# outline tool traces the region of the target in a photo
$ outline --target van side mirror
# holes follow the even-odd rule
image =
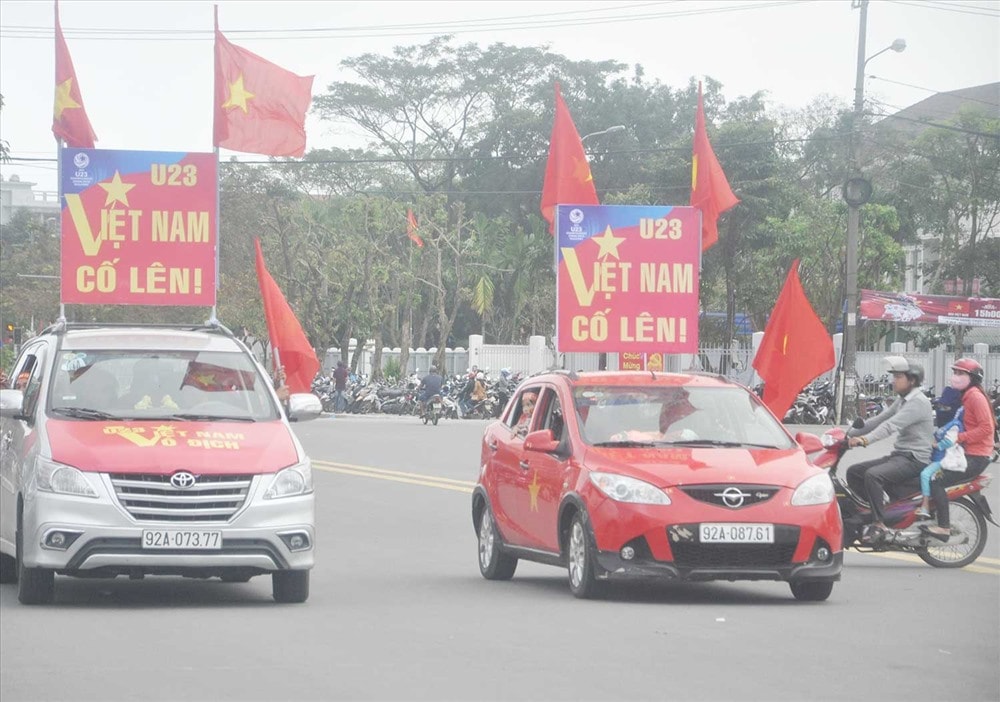
[[[292,422],[308,421],[316,418],[322,413],[322,404],[318,397],[310,393],[296,393],[289,396],[288,420]]]
[[[22,391],[11,389],[0,389],[0,417],[15,418],[22,418],[24,397]]]
[[[555,439],[551,429],[542,429],[530,433],[525,437],[524,448],[529,451],[534,451],[546,453],[557,451],[560,442]]]

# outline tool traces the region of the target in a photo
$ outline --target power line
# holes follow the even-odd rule
[[[896,81],[872,75],[868,78],[880,81],[921,90],[932,93],[939,94],[948,95],[953,98],[961,100],[976,102],[994,107],[1000,106],[998,103],[969,96],[957,95],[955,91],[942,91],[899,81]]]
[[[871,113],[873,116],[900,120],[921,125],[925,127],[942,129],[962,133],[989,138],[1000,139],[1000,132],[985,132],[932,122],[906,117],[896,114],[887,114]]]
[[[895,4],[926,9],[945,11],[961,14],[991,17],[994,18],[1000,17],[1000,13],[989,12],[989,8],[974,6],[959,5],[951,6],[950,2],[948,6],[937,5],[928,1],[918,2],[907,2],[903,0],[889,0]],[[960,9],[965,7],[974,7],[976,10]]]
[[[516,23],[496,23],[468,28],[458,28],[446,27],[444,31],[416,31],[365,33],[349,33],[283,36],[243,36],[242,39],[252,39],[256,41],[297,39],[396,38],[401,37],[439,35],[445,34],[452,35],[488,31],[542,29],[650,20],[655,19],[685,17],[748,11],[801,4],[806,0],[781,0],[773,2],[749,3],[713,8],[687,10],[572,20],[550,20]],[[164,35],[176,34],[180,31],[193,36],[100,36],[92,34],[74,34],[73,38],[80,40],[121,41],[214,41],[214,30],[161,30]],[[30,30],[9,30],[5,33],[0,27],[0,37],[28,39],[53,39],[53,30],[41,27]],[[227,33],[232,39],[232,31]]]

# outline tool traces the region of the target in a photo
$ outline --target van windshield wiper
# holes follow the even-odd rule
[[[119,416],[103,411],[91,408],[81,407],[56,407],[51,409],[51,412],[74,418],[92,420],[105,420],[122,419]]]
[[[231,416],[211,414],[181,413],[169,415],[162,417],[157,417],[158,420],[171,421],[226,421],[249,422],[257,422],[255,418],[247,416]]]

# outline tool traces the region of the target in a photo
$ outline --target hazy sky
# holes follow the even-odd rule
[[[710,76],[721,81],[729,98],[766,89],[775,105],[800,108],[822,93],[853,100],[859,12],[846,0],[809,0],[801,2],[767,2],[763,0],[575,2],[424,2],[279,2],[219,1],[220,25],[230,40],[300,74],[315,74],[314,94],[323,92],[329,81],[351,77],[338,66],[343,59],[365,52],[389,53],[395,45],[421,43],[437,34],[454,33],[458,42],[543,46],[574,59],[613,60],[644,66],[647,78],[681,88],[691,76]],[[100,148],[208,151],[212,149],[212,2],[117,1],[99,2],[64,0],[60,5],[62,24]],[[1000,80],[1000,0],[874,0],[869,8],[868,55],[903,37],[909,46],[902,54],[887,52],[868,64],[866,94],[894,108],[903,108],[932,94]],[[53,3],[48,0],[0,0],[0,89],[6,104],[0,116],[0,137],[8,141],[14,156],[54,157],[55,146],[51,131],[54,62]],[[310,115],[307,125],[309,147],[358,146],[356,138]],[[55,189],[55,164],[11,163],[0,168],[5,178],[15,173],[45,189]],[[272,34],[249,34],[240,30],[263,30]]]

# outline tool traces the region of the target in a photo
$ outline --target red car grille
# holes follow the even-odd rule
[[[779,491],[780,487],[729,483],[727,484],[712,484],[680,487],[682,491],[694,499],[707,503],[734,509],[738,509],[767,501]]]
[[[775,542],[770,544],[742,544],[716,543],[704,544],[697,541],[698,524],[679,525],[692,535],[692,539],[683,541],[671,540],[670,545],[674,555],[674,564],[680,567],[703,568],[747,568],[785,566],[790,565],[799,541],[800,530],[798,526],[775,525]]]

